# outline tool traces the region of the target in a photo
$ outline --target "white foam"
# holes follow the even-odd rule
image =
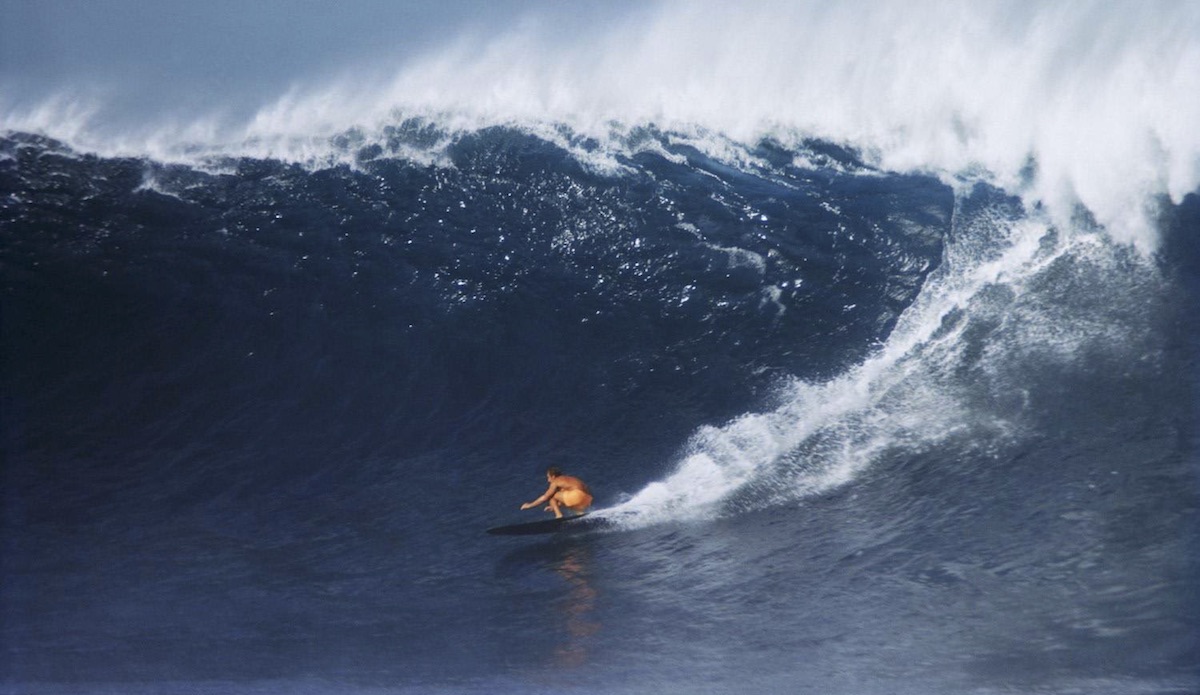
[[[264,113],[255,127],[264,132],[305,130],[288,119],[344,124],[364,113],[383,119],[395,107],[403,112],[455,114],[460,126],[488,123],[565,123],[578,132],[602,139],[610,137],[613,123],[655,123],[730,161],[743,156],[727,139],[749,143],[768,135],[791,142],[810,135],[854,144],[891,170],[984,171],[1002,185],[1050,206],[1064,221],[1081,202],[1122,242],[1153,245],[1148,207],[1157,193],[1179,198],[1200,184],[1200,28],[1200,5],[1193,3],[904,3],[778,3],[746,4],[668,2],[624,24],[566,46],[534,25],[479,45],[460,44],[405,67],[377,97],[353,99],[319,90]],[[1036,159],[1036,177],[1026,180],[1030,158]]]
[[[177,193],[167,188],[158,178],[155,171],[151,168],[147,167],[143,172],[143,176],[141,182],[132,191],[136,193],[145,192],[150,192],[165,196],[182,200],[182,197]]]

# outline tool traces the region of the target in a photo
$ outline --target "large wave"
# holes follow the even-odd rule
[[[771,177],[777,165],[761,153],[761,142],[778,143],[788,166],[837,167],[809,146],[814,139],[845,145],[859,159],[854,176],[878,170],[935,173],[958,191],[943,261],[887,338],[857,365],[826,381],[798,380],[779,388],[774,406],[694,433],[671,474],[633,494],[617,508],[643,522],[666,516],[722,514],[767,500],[789,503],[849,481],[888,452],[916,453],[951,440],[982,457],[1030,426],[1024,411],[1039,374],[1108,353],[1123,361],[1148,360],[1146,303],[1154,301],[1161,280],[1150,257],[1158,244],[1157,217],[1164,201],[1178,202],[1200,184],[1200,4],[1163,2],[1122,5],[1107,3],[765,3],[752,6],[661,2],[567,42],[534,18],[502,36],[471,36],[398,67],[389,78],[366,83],[353,78],[300,86],[241,123],[211,117],[113,132],[103,126],[103,106],[62,99],[34,108],[7,108],[5,128],[52,134],[79,149],[209,165],[226,157],[274,158],[321,168],[393,156],[453,167],[442,155],[465,135],[499,125],[534,134],[567,150],[591,169],[617,177],[639,151],[677,160],[681,143],[754,175]]]

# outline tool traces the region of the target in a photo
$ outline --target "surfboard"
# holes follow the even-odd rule
[[[596,529],[607,525],[608,521],[602,517],[590,515],[564,517],[560,519],[549,519],[487,528],[486,533],[493,535],[534,535],[569,532],[573,533]]]

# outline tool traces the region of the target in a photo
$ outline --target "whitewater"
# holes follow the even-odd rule
[[[1198,680],[1196,385],[1200,138],[1200,6],[1195,3],[655,3],[613,10],[587,29],[563,31],[553,12],[532,12],[499,29],[473,28],[432,49],[283,85],[247,112],[217,101],[209,112],[121,118],[102,88],[27,97],[0,89],[0,262],[4,315],[5,500],[2,692],[549,692],[569,683],[588,692],[972,692],[1194,693]],[[517,504],[536,495],[544,465],[560,465],[596,487],[604,531],[542,541],[496,541],[483,528],[520,519]]]

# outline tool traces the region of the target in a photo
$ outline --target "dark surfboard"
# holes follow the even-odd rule
[[[555,533],[574,533],[601,528],[609,523],[605,518],[589,515],[566,517],[560,519],[546,519],[537,521],[493,527],[486,530],[488,534],[497,535],[535,535]]]

